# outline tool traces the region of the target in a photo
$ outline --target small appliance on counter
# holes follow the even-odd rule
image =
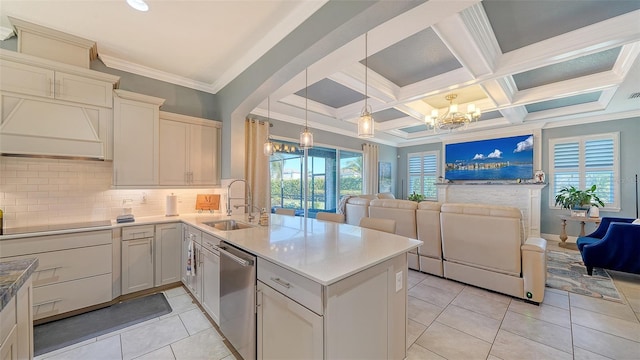
[[[134,216],[134,215],[130,213],[128,214],[117,215],[116,222],[119,223],[124,223],[133,222],[135,221]]]

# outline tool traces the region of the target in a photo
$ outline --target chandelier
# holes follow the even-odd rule
[[[308,128],[308,97],[307,93],[308,85],[308,67],[305,71],[305,125],[304,129],[300,134],[299,147],[302,149],[308,149],[313,147],[313,135]]]
[[[368,94],[367,69],[368,50],[367,46],[368,38],[368,33],[365,33],[365,91],[364,106],[361,113],[360,117],[358,120],[358,137],[363,138],[369,138],[374,136],[374,120],[371,113],[371,106],[368,106],[367,102]]]
[[[444,98],[449,101],[449,106],[447,112],[440,116],[437,109],[433,109],[430,117],[426,118],[425,121],[429,126],[433,127],[435,131],[442,130],[454,130],[452,129],[466,128],[469,123],[477,121],[481,115],[480,109],[476,108],[474,104],[469,104],[466,113],[460,112],[458,110],[458,105],[452,102],[457,98],[457,94],[449,94]]]

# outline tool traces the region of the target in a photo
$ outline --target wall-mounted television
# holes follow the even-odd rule
[[[450,144],[445,144],[445,178],[449,180],[501,180],[532,179],[534,175],[533,167],[534,141],[533,135],[516,136]]]

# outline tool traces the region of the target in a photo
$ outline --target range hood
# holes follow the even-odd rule
[[[95,108],[69,105],[55,102],[42,101],[4,95],[2,99],[2,122],[0,126],[0,154],[5,155],[48,157],[81,158],[85,159],[104,160],[106,151],[104,141],[107,131],[105,121],[101,121],[100,110]]]

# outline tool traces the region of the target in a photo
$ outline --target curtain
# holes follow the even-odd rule
[[[261,209],[264,208],[270,211],[270,186],[269,157],[263,154],[263,146],[268,137],[269,123],[255,120],[247,119],[245,125],[245,172],[246,180],[253,192],[253,205]],[[250,212],[256,212],[255,208]]]
[[[378,192],[378,169],[379,153],[379,149],[377,145],[369,144],[363,144],[363,194],[374,194]]]

